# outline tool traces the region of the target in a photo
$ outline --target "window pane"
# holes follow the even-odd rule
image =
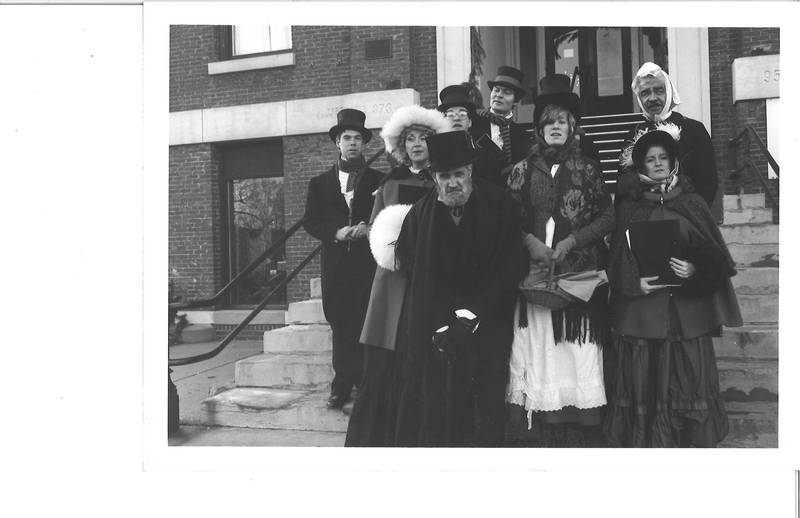
[[[256,257],[263,252],[284,234],[283,177],[242,179],[231,181],[232,203],[230,246],[231,262],[231,278],[243,269]],[[285,245],[268,260],[250,273],[234,292],[232,303],[236,305],[257,305],[286,276]],[[271,299],[270,305],[286,305],[286,292],[285,288]]]
[[[276,51],[274,50],[291,49],[291,26],[269,26],[270,34],[271,50]]]
[[[242,55],[260,53],[291,48],[291,26],[233,26],[232,36],[233,38],[233,55]]]
[[[622,28],[604,28],[597,28],[596,38],[597,48],[597,89],[599,97],[623,95]]]
[[[269,39],[269,27],[263,26],[233,26],[233,54],[238,55],[258,53],[268,51],[270,46]]]

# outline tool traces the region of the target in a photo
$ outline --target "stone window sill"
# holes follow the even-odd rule
[[[295,63],[295,57],[292,50],[268,54],[227,60],[223,61],[213,62],[208,64],[208,75],[214,75],[244,71],[274,68],[288,66],[293,66]]]

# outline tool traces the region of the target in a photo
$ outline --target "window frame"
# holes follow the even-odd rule
[[[290,53],[294,51],[294,42],[293,25],[290,29],[291,44],[289,48],[262,52],[233,55],[233,31],[234,25],[218,26],[218,45],[219,59],[226,61],[281,54]]]

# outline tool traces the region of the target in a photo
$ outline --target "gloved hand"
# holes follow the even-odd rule
[[[545,265],[549,267],[553,254],[553,250],[548,247],[541,241],[531,234],[526,234],[523,240],[526,247],[532,260],[544,263]]]
[[[574,236],[570,234],[570,235],[560,241],[557,244],[554,251],[552,255],[552,260],[556,262],[561,262],[568,253],[574,248],[576,244],[576,240]]]

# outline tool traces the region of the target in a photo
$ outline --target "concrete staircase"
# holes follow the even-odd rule
[[[202,423],[207,425],[306,431],[345,432],[347,427],[347,416],[340,411],[329,410],[325,407],[333,374],[331,363],[331,331],[323,315],[319,283],[317,279],[312,282],[312,299],[290,304],[286,316],[287,327],[265,332],[263,353],[238,361],[235,368],[235,387],[203,401]]]
[[[721,387],[728,411],[731,428],[728,436],[720,447],[778,447],[778,306],[779,278],[778,225],[772,224],[772,210],[765,208],[764,194],[749,194],[724,196],[724,222],[721,231],[737,266],[738,273],[733,281],[745,325],[741,328],[725,329],[722,338],[715,338],[715,351],[717,356]]]

